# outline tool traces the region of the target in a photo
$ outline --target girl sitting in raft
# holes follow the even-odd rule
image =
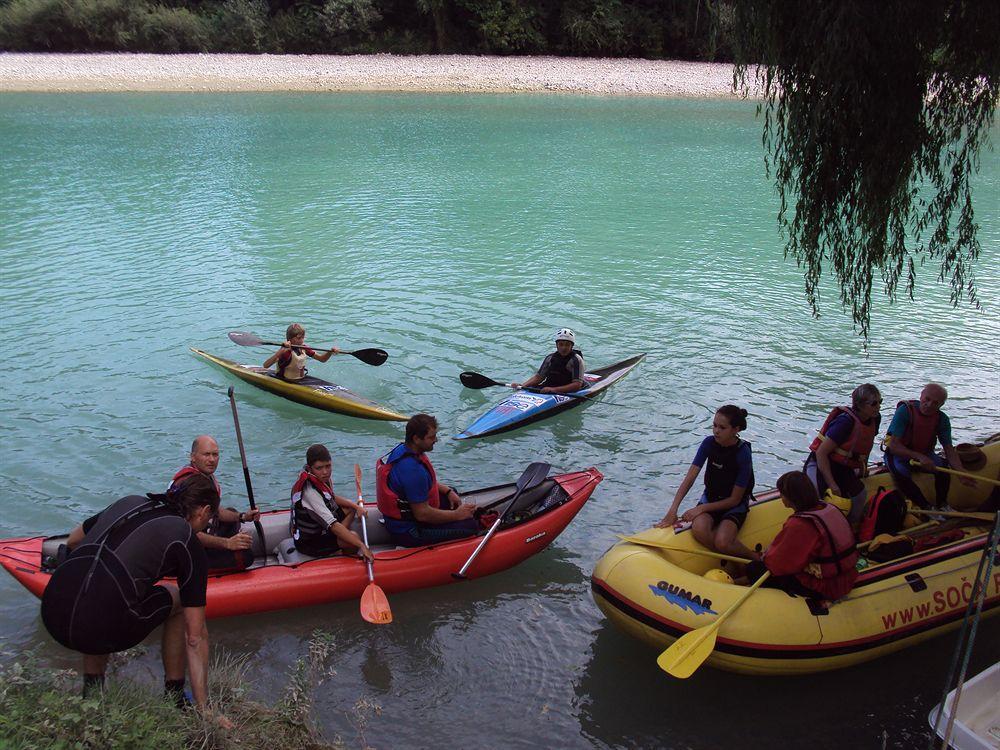
[[[324,352],[317,352],[304,345],[306,331],[299,323],[292,323],[286,330],[286,339],[281,348],[266,360],[263,364],[263,368],[268,368],[273,364],[277,363],[277,377],[290,381],[300,381],[306,376],[307,370],[305,365],[307,357],[311,357],[320,362],[327,362],[332,355],[340,352],[339,348],[334,347]]]
[[[747,411],[734,405],[724,405],[716,413],[712,424],[713,435],[704,439],[666,514],[656,527],[669,528],[678,522],[677,510],[707,460],[708,464],[705,474],[705,489],[697,505],[684,513],[680,519],[692,523],[692,532],[700,544],[721,553],[748,558],[758,557],[735,537],[749,512],[749,501],[754,483],[750,442],[739,439],[739,432],[746,428]]]
[[[784,505],[793,511],[760,561],[752,561],[747,567],[747,576],[751,582],[756,580],[768,569],[772,575],[762,586],[781,589],[791,594],[812,598],[835,600],[845,596],[851,589],[857,577],[856,563],[858,559],[854,536],[848,521],[836,506],[821,502],[814,486],[806,474],[797,470],[781,475],[776,484]]]

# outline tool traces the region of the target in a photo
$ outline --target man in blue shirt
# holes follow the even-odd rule
[[[377,462],[377,505],[385,518],[387,529],[398,546],[416,546],[470,536],[476,533],[481,526],[474,516],[476,505],[463,502],[455,489],[437,481],[436,473],[427,455],[437,442],[438,423],[434,417],[426,414],[416,414],[406,425],[406,440]]]

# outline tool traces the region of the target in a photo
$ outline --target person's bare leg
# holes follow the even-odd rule
[[[753,559],[754,553],[739,540],[737,536],[739,530],[736,524],[732,520],[724,519],[719,525],[715,533],[714,541],[716,550],[724,554],[736,556],[748,559]]]
[[[713,520],[710,514],[706,513],[701,513],[692,523],[691,532],[699,543],[708,549],[715,549],[714,544]]]

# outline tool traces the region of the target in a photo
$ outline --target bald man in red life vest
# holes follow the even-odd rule
[[[242,523],[256,521],[261,513],[256,508],[240,513],[234,508],[220,506],[216,514],[211,520],[208,528],[197,535],[206,552],[209,572],[216,572],[245,569],[253,563],[252,539],[249,534],[241,532]],[[220,451],[215,439],[207,435],[199,435],[192,443],[189,464],[177,471],[172,480],[169,487],[189,476],[200,474],[210,478],[221,496],[221,488],[214,475],[220,460]]]
[[[900,401],[889,426],[886,441],[885,463],[898,487],[907,497],[922,508],[929,508],[930,504],[911,478],[911,460],[919,461],[923,470],[933,471],[934,467],[949,465],[953,470],[966,471],[952,441],[950,419],[941,409],[948,396],[945,387],[932,382],[923,388],[919,400]],[[950,476],[943,472],[934,472],[936,503],[940,507],[945,505],[950,485]],[[939,442],[943,448],[947,461],[934,453],[934,446]],[[975,480],[962,478],[963,485],[975,486]]]

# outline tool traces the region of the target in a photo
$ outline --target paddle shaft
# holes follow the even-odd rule
[[[711,557],[743,564],[747,564],[752,561],[744,558],[728,555],[705,549],[691,549],[675,547],[662,542],[658,542],[651,540],[645,540],[638,537],[623,535],[619,535],[619,538],[627,542],[643,546],[647,546],[682,553],[687,553]]]
[[[1000,480],[993,479],[969,472],[952,469],[935,465],[930,469],[933,471],[955,475],[961,477],[983,482],[997,486],[1000,486]],[[924,468],[926,471],[927,467],[922,462],[912,459],[909,462],[911,466]]]
[[[487,533],[477,546],[472,554],[457,573],[452,574],[455,579],[464,579],[467,570],[490,539],[497,530],[507,514],[524,490],[535,485],[530,481],[525,481],[523,485],[519,487],[503,510],[498,516]],[[532,464],[526,470],[525,475],[537,466],[539,471],[544,465],[544,473],[547,474],[550,467],[546,464]]]
[[[234,392],[234,388],[231,385],[228,390],[228,396],[230,401],[241,459],[244,478],[250,507],[253,511],[257,509],[254,498],[244,445],[241,432]],[[267,554],[266,543],[262,525],[259,518],[255,518],[254,522],[256,530],[260,539],[263,557],[266,565]]]
[[[946,517],[967,518],[976,520],[991,521],[996,518],[996,513],[984,512],[968,512],[946,511],[918,509],[912,508],[907,512],[919,515],[933,515]]]
[[[355,463],[355,473],[357,492],[357,501],[360,509],[360,513],[363,536],[363,540],[366,547],[369,547],[366,522],[366,517],[364,509],[364,503],[361,488],[361,470],[359,465]],[[366,557],[366,562],[369,582],[374,584],[374,576],[372,562]]]

